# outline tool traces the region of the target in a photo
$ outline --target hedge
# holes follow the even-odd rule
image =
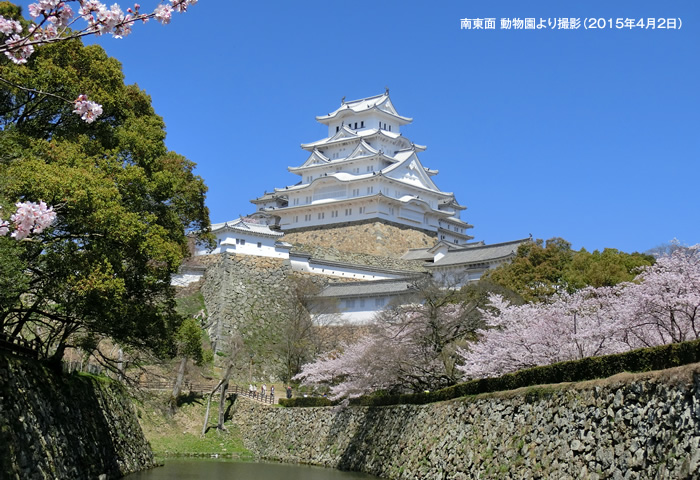
[[[373,396],[365,396],[349,400],[351,405],[378,406],[405,404],[423,404],[448,400],[465,396],[502,391],[545,384],[582,381],[608,377],[623,372],[641,372],[665,369],[693,363],[700,362],[700,340],[685,342],[635,350],[624,353],[557,363],[552,365],[536,367],[497,377],[474,380],[431,392],[425,393]]]
[[[297,397],[288,399],[284,398],[280,398],[278,402],[281,406],[286,407],[322,407],[331,406],[337,403],[332,401],[325,397]]]

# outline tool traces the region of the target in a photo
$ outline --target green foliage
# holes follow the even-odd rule
[[[202,329],[198,321],[192,317],[184,320],[178,329],[175,335],[175,340],[178,356],[190,357],[197,366],[203,364],[205,360],[204,350],[202,345],[203,335]],[[211,356],[210,354],[207,358]]]
[[[165,124],[154,112],[149,97],[135,85],[124,85],[120,62],[108,57],[100,46],[84,46],[77,39],[40,47],[27,64],[19,66],[0,60],[0,76],[18,85],[53,94],[71,100],[84,93],[103,105],[104,113],[95,123],[87,124],[71,112],[73,105],[58,98],[0,84],[0,202],[6,206],[17,201],[44,201],[55,207],[59,215],[52,229],[23,243],[0,242],[0,260],[16,258],[0,267],[15,287],[0,297],[0,329],[16,335],[29,330],[43,341],[43,354],[58,357],[76,331],[110,337],[122,345],[149,349],[163,355],[173,353],[172,336],[183,318],[175,312],[175,302],[169,279],[187,254],[187,231],[203,232],[201,240],[210,241],[208,211],[204,204],[206,188],[201,178],[193,174],[194,163],[165,148]]]
[[[700,362],[700,340],[640,349],[624,353],[599,357],[592,357],[528,369],[499,377],[475,380],[459,384],[433,392],[416,394],[367,396],[351,399],[350,405],[377,406],[404,404],[424,404],[468,396],[534,386],[567,382],[577,382],[608,377],[624,372],[643,372],[671,368],[692,363]],[[532,400],[551,394],[551,389],[532,389],[525,395]]]
[[[554,294],[566,291],[570,293],[587,286],[597,287],[610,286],[627,281],[632,281],[636,275],[639,267],[654,264],[654,258],[650,255],[635,253],[629,254],[613,249],[606,249],[602,252],[596,251],[591,253],[583,249],[579,251],[572,250],[569,242],[560,238],[553,238],[544,242],[540,239],[520,246],[513,261],[487,273],[484,278],[491,282],[514,292],[527,301],[541,302]]]

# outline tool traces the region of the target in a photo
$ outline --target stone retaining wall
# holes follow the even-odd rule
[[[155,466],[151,450],[141,430],[127,394],[120,384],[85,376],[67,376],[53,372],[38,361],[22,359],[0,352],[0,479],[63,479],[80,480],[115,479],[127,474]]]
[[[700,478],[700,367],[696,365],[654,374],[617,376],[605,381],[532,389],[421,406],[322,408],[273,408],[254,405],[242,400],[237,402],[233,420],[240,428],[248,448],[262,458],[314,464],[375,474],[384,478],[413,480],[430,479],[463,480],[475,478],[520,479],[675,479]]]
[[[437,241],[436,233],[418,230],[414,228],[387,222],[372,221],[368,222],[357,222],[324,226],[286,231],[283,240],[292,244],[313,245],[321,247],[332,247],[340,251],[398,258],[410,249],[432,247]]]

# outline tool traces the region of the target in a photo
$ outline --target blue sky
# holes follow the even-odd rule
[[[462,218],[472,224],[474,239],[494,243],[532,236],[537,238],[564,237],[577,248],[643,251],[675,238],[687,244],[700,243],[700,3],[695,0],[596,0],[560,1],[485,0],[305,2],[239,2],[201,0],[186,14],[176,15],[168,27],[151,22],[123,40],[108,38],[98,41],[123,64],[126,80],[146,90],[167,126],[169,148],[193,160],[209,188],[207,201],[213,222],[226,221],[254,211],[250,200],[273,188],[298,182],[285,168],[302,164],[308,155],[298,145],[325,137],[327,130],[313,118],[337,108],[343,95],[349,100],[380,94],[387,86],[399,114],[415,118],[401,133],[428,148],[420,157],[425,166],[440,170],[435,183],[468,207]],[[501,30],[501,18],[585,19],[645,19],[680,18],[681,29],[579,29]],[[460,30],[462,18],[496,18],[495,30]],[[156,3],[142,0],[142,9],[150,10]]]

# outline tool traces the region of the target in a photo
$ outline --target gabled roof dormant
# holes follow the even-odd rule
[[[381,153],[370,145],[363,139],[356,147],[346,158],[348,160],[360,158],[365,157],[369,157]]]
[[[311,154],[307,159],[305,163],[298,167],[288,167],[288,171],[293,172],[315,166],[324,165],[328,164],[332,161],[317,149],[314,149]]]
[[[412,122],[412,118],[400,116],[390,100],[388,91],[383,94],[347,102],[343,99],[339,108],[332,112],[326,115],[316,117],[316,120],[323,124],[328,124],[332,121],[347,114],[359,114],[371,112],[380,112],[396,119],[399,123],[404,125]]]
[[[421,163],[414,151],[401,151],[394,157],[398,162],[383,169],[381,172],[384,176],[398,181],[429,190],[442,193],[432,180]],[[452,195],[448,193],[445,195]]]

